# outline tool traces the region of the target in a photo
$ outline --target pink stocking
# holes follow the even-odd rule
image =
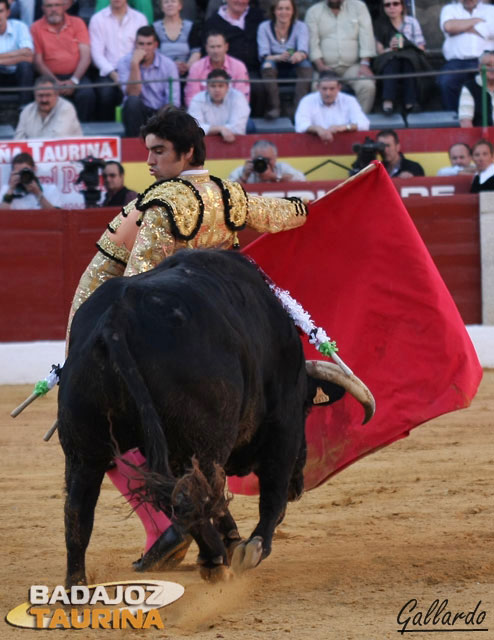
[[[162,511],[158,511],[148,503],[143,503],[135,496],[129,493],[129,489],[134,489],[142,484],[142,479],[135,473],[133,469],[126,464],[120,459],[115,459],[116,466],[106,473],[115,486],[126,499],[142,522],[146,533],[146,541],[145,552],[147,552],[156,541],[172,524],[170,520]],[[145,466],[146,460],[138,449],[132,449],[123,454],[121,457],[136,466]]]

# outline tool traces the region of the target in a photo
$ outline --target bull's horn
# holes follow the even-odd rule
[[[306,360],[306,370],[309,375],[317,379],[325,380],[337,384],[341,386],[361,403],[365,412],[365,416],[363,424],[367,423],[373,416],[375,412],[375,400],[372,394],[366,385],[357,377],[354,374],[350,375],[345,374],[340,367],[333,363],[322,361]]]

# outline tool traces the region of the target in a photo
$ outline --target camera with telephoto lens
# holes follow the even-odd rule
[[[33,170],[29,168],[22,168],[18,173],[19,177],[19,181],[15,188],[13,192],[13,196],[17,198],[25,196],[28,192],[26,186],[30,184],[34,181],[40,184]]]
[[[86,188],[82,191],[85,201],[85,207],[88,208],[96,207],[101,197],[101,191],[99,188],[100,178],[99,171],[104,169],[106,163],[102,160],[92,156],[88,156],[80,161],[83,166],[83,170],[80,173],[76,181],[76,184],[83,183]]]
[[[262,156],[257,156],[253,161],[253,169],[255,173],[261,174],[265,172],[268,168],[270,163],[268,159]]]
[[[352,169],[349,175],[354,175],[364,168],[373,161],[377,159],[378,154],[382,155],[385,148],[385,144],[381,142],[378,142],[367,136],[362,144],[357,143],[353,145],[352,149],[357,155],[355,162],[351,165]]]

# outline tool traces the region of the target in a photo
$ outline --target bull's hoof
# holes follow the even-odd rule
[[[233,553],[231,565],[235,574],[238,575],[249,569],[256,567],[261,561],[263,553],[263,540],[261,536],[256,536],[239,544],[235,549]]]
[[[230,568],[223,564],[215,567],[200,566],[200,574],[202,579],[208,582],[214,583],[221,582],[227,582],[233,579],[233,574],[230,569]]]
[[[233,556],[238,546],[243,544],[246,541],[239,537],[237,540],[231,540],[230,539],[229,544],[226,545],[227,557],[229,565],[233,564],[232,563]]]
[[[188,535],[183,536],[172,524],[142,557],[133,563],[134,570],[139,572],[148,571],[169,570],[174,568],[180,564],[184,558],[192,541],[192,537]]]

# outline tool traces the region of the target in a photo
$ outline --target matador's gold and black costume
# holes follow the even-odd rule
[[[205,170],[185,171],[180,177],[156,182],[133,201],[124,207],[120,214],[111,222],[97,244],[98,251],[82,276],[73,301],[69,323],[74,313],[99,285],[115,276],[130,276],[147,271],[156,266],[165,258],[182,248],[214,248],[227,249],[238,245],[236,233],[247,226],[261,232],[273,233],[301,226],[305,221],[308,209],[299,198],[271,198],[252,196],[246,193],[240,184],[213,177]]]

